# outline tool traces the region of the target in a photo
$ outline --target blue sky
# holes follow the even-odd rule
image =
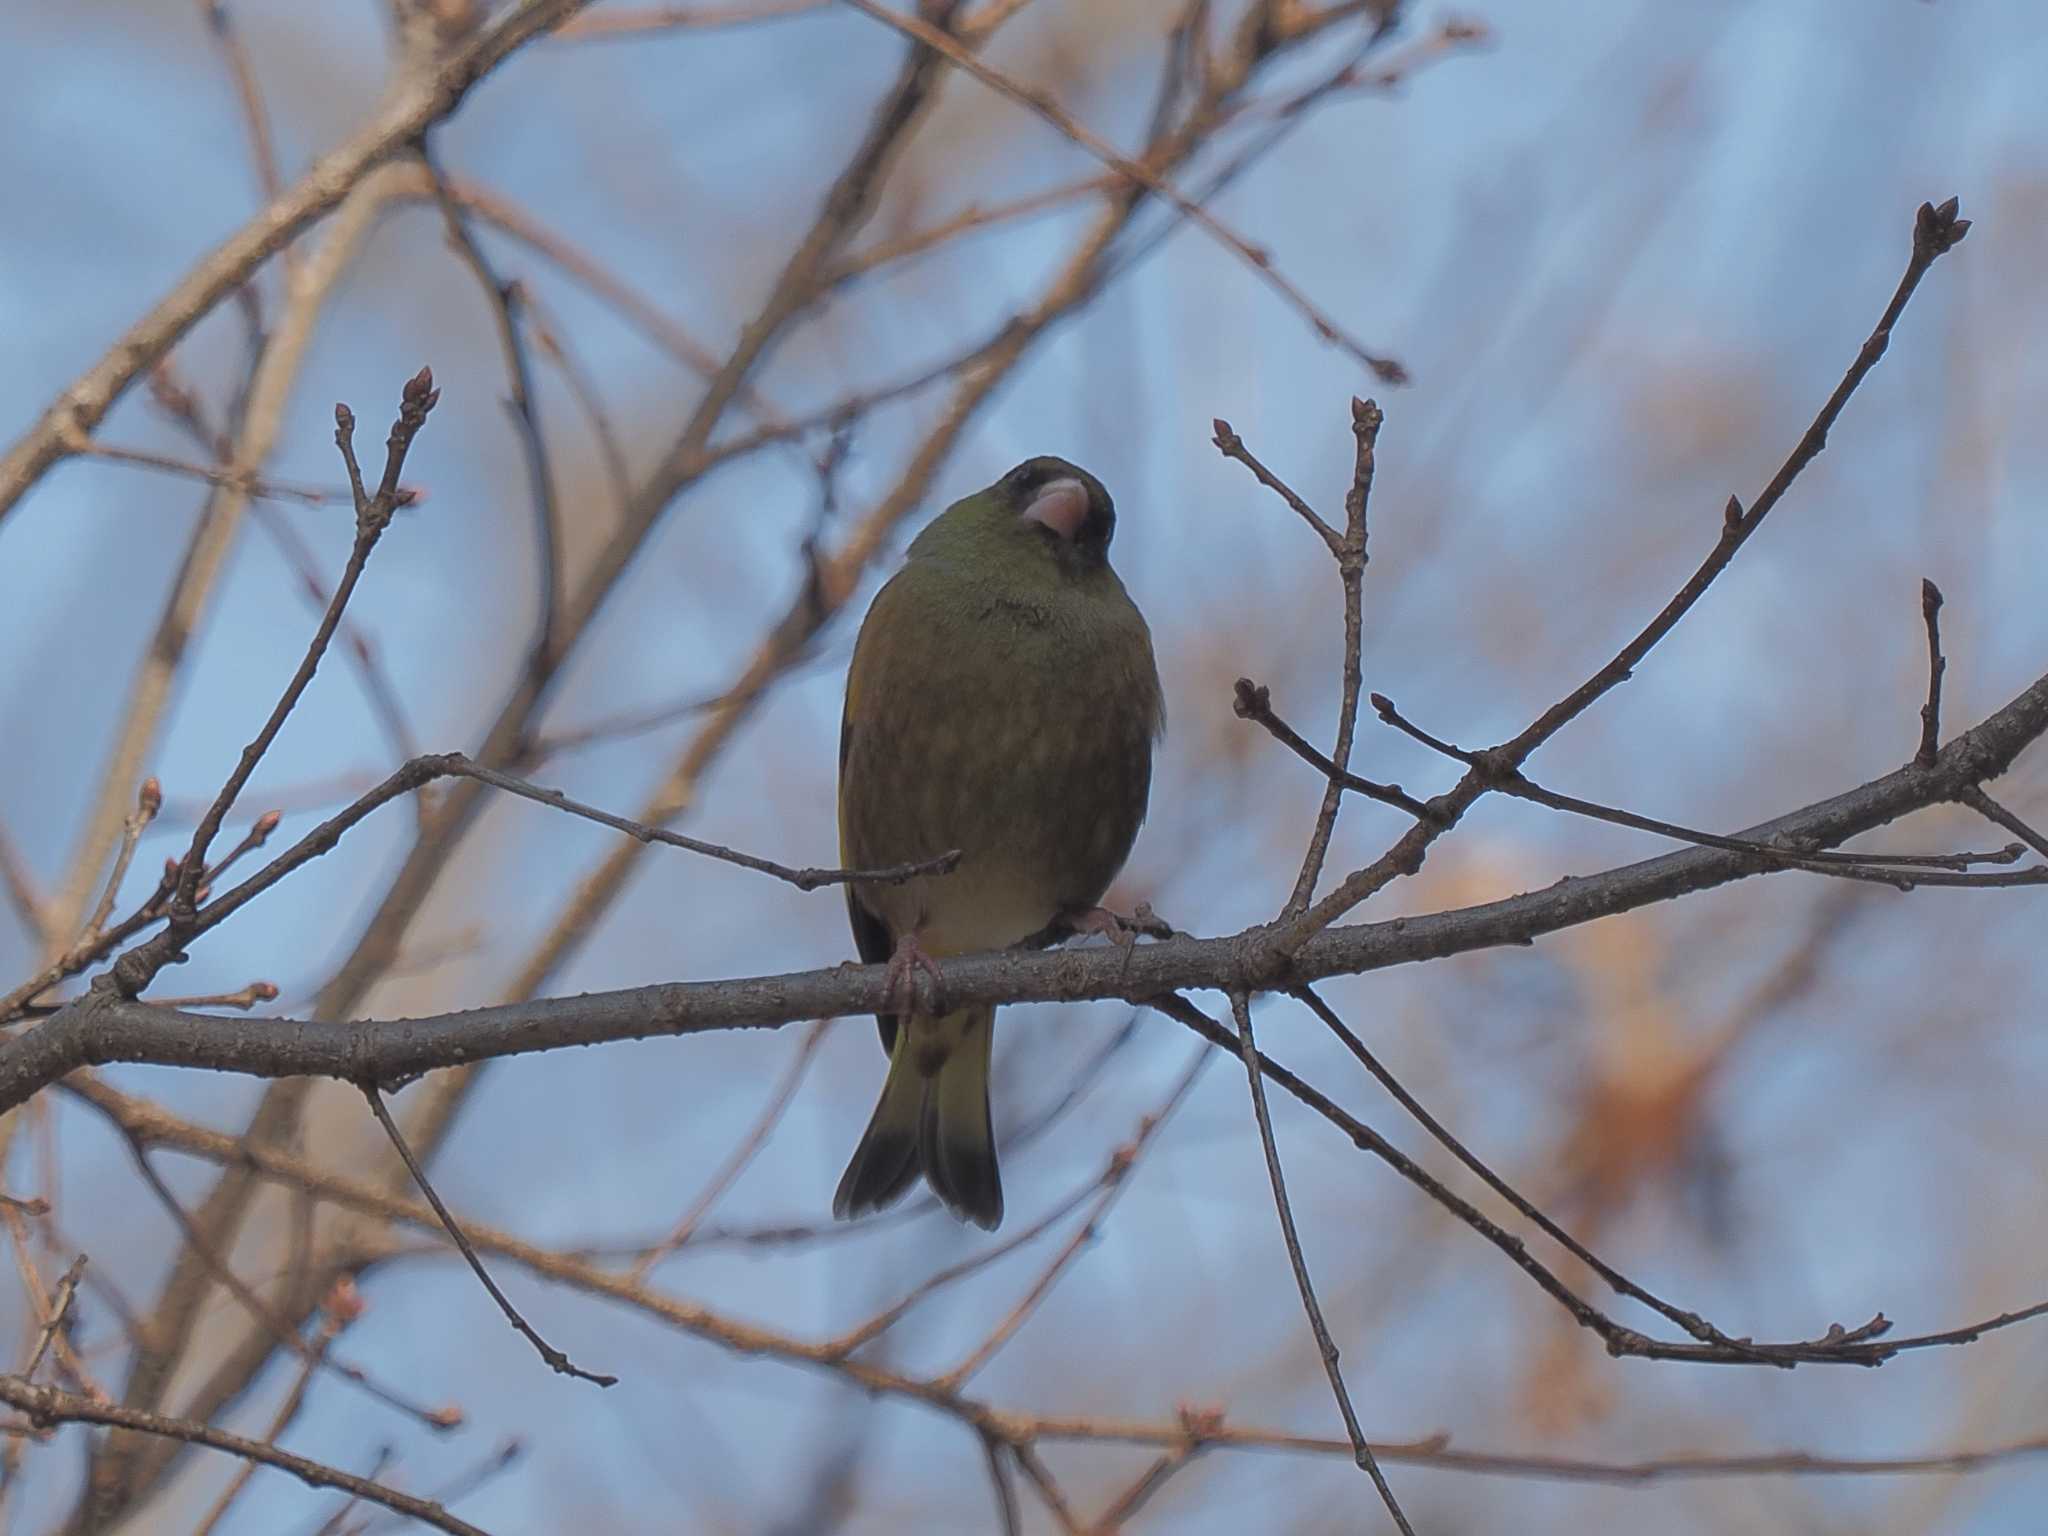
[[[1911,753],[1923,680],[1918,579],[1944,588],[1951,726],[1979,719],[2042,672],[2048,301],[2048,39],[2032,2],[1585,3],[1562,13],[1476,4],[1493,44],[1431,65],[1393,94],[1338,98],[1215,205],[1342,324],[1411,368],[1410,387],[1377,387],[1214,242],[1186,227],[1032,353],[944,466],[930,510],[1040,451],[1088,464],[1119,498],[1118,566],[1158,633],[1173,725],[1128,884],[1185,929],[1222,934],[1271,913],[1292,878],[1316,785],[1230,714],[1230,680],[1249,672],[1310,735],[1328,734],[1340,640],[1336,582],[1319,547],[1206,442],[1216,416],[1333,514],[1349,474],[1348,397],[1375,389],[1386,409],[1368,581],[1367,678],[1421,722],[1467,745],[1508,736],[1592,670],[1673,592],[1715,536],[1726,495],[1754,497],[1847,364],[1903,269],[1913,206],[1956,193],[1977,227],[1930,278],[1824,455],[1726,578],[1638,675],[1531,764],[1542,783],[1697,825],[1734,829],[1886,772]],[[1739,1332],[1801,1335],[1881,1309],[1916,1332],[2040,1300],[2040,911],[2031,892],[1879,894],[1834,911],[1831,890],[1784,876],[1519,952],[1361,979],[1330,992],[1421,1096],[1513,1177],[1596,1223],[1604,1255]],[[547,1375],[452,1262],[434,1256],[379,1270],[349,1354],[428,1399],[459,1398],[471,1426],[433,1445],[353,1392],[323,1385],[288,1444],[352,1466],[395,1439],[409,1486],[431,1487],[516,1432],[527,1458],[461,1508],[491,1530],[774,1530],[836,1445],[858,1448],[861,1530],[988,1528],[980,1452],[959,1426],[787,1365],[742,1358],[507,1271],[506,1286],[557,1344],[627,1379],[608,1395]],[[2041,1344],[2029,1331],[1863,1373],[1705,1373],[1607,1358],[1564,1332],[1520,1276],[1286,1105],[1279,1129],[1360,1410],[1375,1433],[1586,1457],[1788,1448],[1867,1455],[2007,1440],[2039,1423]],[[715,347],[736,336],[900,56],[898,40],[849,11],[747,29],[529,48],[479,90],[439,139],[448,166],[521,203]],[[0,92],[8,234],[0,243],[0,431],[10,438],[255,203],[239,118],[191,6],[4,2]],[[267,472],[333,485],[332,402],[380,433],[405,375],[431,361],[445,396],[407,471],[429,494],[390,534],[356,603],[427,750],[472,747],[516,671],[535,610],[526,496],[486,313],[426,207],[381,220],[321,320]],[[1164,1419],[1180,1401],[1228,1401],[1232,1421],[1335,1432],[1280,1249],[1239,1074],[1216,1062],[1160,1137],[1098,1243],[977,1385],[999,1404]],[[0,821],[45,879],[67,859],[127,682],[202,501],[198,487],[107,464],[64,465],[0,529]],[[520,1060],[492,1069],[438,1167],[456,1209],[550,1242],[663,1230],[752,1118],[798,1042],[787,1030]],[[722,688],[793,592],[817,493],[802,459],[778,453],[715,474],[672,509],[549,703],[555,727]],[[2027,1530],[2048,1473],[2025,1461],[1971,1478],[1589,1488],[1395,1472],[1425,1528]],[[1037,219],[854,288],[781,347],[757,383],[793,411],[941,357],[1037,290],[1082,226],[1084,212]],[[681,857],[653,858],[549,984],[556,992],[834,964],[850,951],[838,902]],[[409,942],[456,956],[373,994],[375,1012],[428,1012],[497,996],[611,834],[508,803],[474,833]],[[286,565],[245,527],[150,761],[174,802],[208,794],[298,658],[312,620]],[[827,862],[844,621],[719,759],[685,828],[789,862]],[[983,1240],[927,1219],[791,1254],[701,1253],[661,1271],[679,1294],[805,1337],[829,1333]],[[298,1012],[357,934],[411,832],[395,807],[195,951],[175,990],[208,993],[266,975]],[[1802,945],[1816,977],[1724,1049],[1678,1175],[1629,1166],[1619,1209],[1594,1215],[1570,1157],[1590,1088],[1703,1048]],[[382,6],[235,5],[268,93],[287,177],[362,117],[384,70]],[[1090,170],[1074,145],[957,78],[872,225],[872,239]],[[1143,124],[1167,8],[1039,0],[989,52],[1124,145]],[[718,1210],[729,1221],[818,1221],[881,1074],[866,1024],[837,1026],[780,1131]],[[1370,916],[1481,899],[1662,850],[1651,839],[1490,802]],[[543,259],[493,240],[500,268],[531,284],[600,385],[633,465],[652,464],[695,397],[693,379]],[[1343,1460],[1212,1453],[1167,1489],[1143,1529],[1236,1531],[1280,1508],[1304,1532],[1350,1522],[1362,1486]],[[1055,1135],[1005,1161],[1014,1223],[1083,1181],[1185,1065],[1185,1032],[1152,1017]],[[101,1124],[62,1107],[69,1235],[146,1297],[172,1234]],[[352,674],[330,659],[246,802],[392,760]],[[997,1118],[1024,1119],[1123,1015],[1111,1008],[1005,1014]],[[894,1364],[937,1368],[970,1345],[1036,1272],[1024,1258],[933,1301],[895,1347]],[[630,812],[688,737],[688,724],[551,761],[540,780]],[[587,552],[612,516],[597,452],[558,377],[540,385],[573,550]],[[859,428],[827,545],[891,486],[941,398],[926,395]],[[1424,1144],[1304,1015],[1272,1004],[1261,1037],[1409,1148]],[[110,1075],[201,1119],[235,1125],[252,1084],[137,1069]],[[230,1531],[312,1529],[327,1503],[266,1473]],[[180,370],[219,400],[241,355],[227,308],[180,347]],[[1419,747],[1372,726],[1360,769],[1431,791],[1449,781]],[[1054,1448],[1091,1508],[1143,1464],[1133,1453]],[[1993,846],[2002,839],[1957,813],[1886,832],[1885,847]],[[1403,825],[1392,811],[1348,808],[1332,867],[1369,860]],[[187,452],[139,397],[108,418],[107,441]],[[2002,790],[2020,813],[2048,820],[2048,757],[2037,747]],[[373,1145],[342,1094],[312,1144],[343,1163]],[[333,509],[284,509],[333,572],[350,533]],[[1261,92],[1279,100],[1335,61],[1332,51],[1278,69]],[[199,1463],[182,1495],[196,1519],[222,1470]],[[29,945],[0,921],[0,972],[26,970]],[[287,1379],[275,1371],[235,1422],[261,1423]],[[24,1507],[57,1509],[57,1453]],[[152,834],[136,882],[176,844]]]

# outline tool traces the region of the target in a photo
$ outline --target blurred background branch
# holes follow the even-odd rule
[[[1362,1483],[1298,1307],[1244,1088],[1200,1065],[1232,1037],[1166,988],[1319,984],[1256,999],[1274,1153],[1359,1425],[1417,1528],[2024,1530],[2048,1479],[2031,1432],[2036,1329],[1908,1335],[1839,1317],[2013,1323],[2039,1300],[2042,1052],[2021,1026],[2043,983],[2037,878],[2048,701],[2039,613],[2044,188],[2026,0],[1956,7],[1590,4],[1548,24],[1413,5],[1276,0],[682,5],[394,0],[308,12],[202,0],[19,18],[0,75],[9,141],[66,146],[12,162],[0,437],[0,723],[5,1212],[23,1282],[0,1306],[21,1337],[0,1484],[9,1530],[368,1530],[413,1499],[480,1530],[1312,1530],[1356,1526]],[[846,1227],[819,1224],[878,1070],[863,1029],[734,1030],[872,1007],[879,975],[849,970],[837,899],[647,845],[718,843],[807,878],[832,869],[832,751],[847,627],[919,518],[1042,450],[1087,463],[1119,497],[1118,564],[1157,632],[1173,714],[1147,830],[1112,905],[1164,909],[1190,939],[949,963],[948,985],[1062,1004],[1008,1008],[996,1067],[1016,1230],[970,1238],[921,1201]],[[1769,528],[1688,599],[1634,688],[1630,614],[1682,585],[1704,542],[1744,543],[1770,500],[1708,517],[1792,443],[1896,272],[1895,214],[1950,187],[1981,225],[1898,327],[1912,364],[1873,372]],[[424,358],[449,397],[409,457],[394,528],[308,681],[218,831],[236,846],[179,866],[256,723],[287,684],[350,553],[326,407],[378,399]],[[1369,572],[1334,518],[1317,538],[1201,442],[1218,416],[1317,506],[1358,469],[1341,404],[1377,382],[1331,335],[1372,337],[1414,381],[1380,397]],[[390,1108],[509,1302],[568,1355],[621,1368],[610,1394],[550,1378],[486,1303],[349,1084],[367,1070],[427,1076]],[[87,990],[110,960],[147,944],[182,964],[179,1010]],[[1615,1366],[1636,1342],[1682,1360],[1870,1359],[1926,1342],[1884,1372]],[[168,1072],[142,1061],[332,1073],[343,1083]],[[1916,592],[1942,591],[1939,717]],[[1384,1086],[1430,1138],[1381,1132]],[[1388,731],[1348,728],[1372,694]]]

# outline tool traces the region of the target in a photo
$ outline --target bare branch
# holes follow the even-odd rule
[[[1963,787],[1957,795],[1958,801],[2021,838],[2038,853],[2048,859],[2048,836],[2036,829],[1984,792],[1980,785],[1972,784]]]
[[[0,1043],[0,1109],[10,1108],[79,1066],[126,1060],[237,1071],[264,1076],[317,1076],[391,1083],[442,1067],[542,1049],[722,1028],[761,1027],[885,1008],[886,967],[868,966],[712,982],[678,983],[515,1004],[426,1019],[346,1024],[276,1019],[250,1021],[182,1014],[91,990],[29,1034]],[[1716,848],[1692,848],[1497,902],[1321,932],[1294,952],[1283,970],[1243,936],[1045,953],[1013,952],[948,959],[945,978],[950,1005],[1117,997],[1145,1003],[1185,986],[1253,991],[1532,940],[1588,921],[1770,871],[1765,860]],[[1963,787],[2001,774],[2024,747],[2048,730],[2048,674],[1998,712],[1945,746],[1931,770],[1911,764],[1863,786],[1747,831],[1741,841],[1837,843],[1917,809],[1958,799]],[[329,847],[340,832],[317,828],[302,844],[201,911],[202,924],[271,880],[270,869]]]
[[[1430,846],[1484,794],[1500,771],[1518,769],[1536,749],[1625,679],[1701,598],[1825,445],[1829,433],[1856,389],[1887,351],[1893,327],[1932,264],[1964,239],[1971,222],[1960,218],[1956,198],[1937,207],[1924,202],[1916,213],[1909,263],[1889,303],[1842,379],[1748,512],[1731,496],[1716,545],[1668,604],[1604,666],[1520,733],[1488,754],[1489,771],[1474,768],[1447,794],[1430,803],[1438,815],[1418,823],[1376,862],[1352,874],[1339,887],[1280,934],[1276,947],[1288,951],[1401,876],[1418,870]]]
[[[36,1385],[15,1376],[0,1376],[0,1400],[22,1411],[37,1427],[69,1422],[109,1426],[214,1449],[287,1472],[311,1487],[340,1489],[456,1536],[489,1536],[479,1528],[454,1516],[438,1503],[415,1497],[374,1481],[196,1421],[135,1410]]]
[[[405,83],[370,124],[316,162],[301,180],[202,261],[91,368],[52,402],[35,426],[0,457],[0,521],[40,477],[65,454],[67,437],[92,431],[135,379],[164,357],[197,321],[248,279],[249,274],[347,196],[377,166],[457,108],[470,89],[520,47],[582,9],[589,0],[521,0],[499,20],[441,58],[425,76]]]
[[[1249,997],[1240,991],[1230,997],[1241,1053],[1245,1065],[1258,1131],[1288,1257],[1317,1348],[1349,1438],[1356,1464],[1368,1475],[1401,1536],[1414,1536],[1413,1529],[1384,1475],[1358,1421],[1339,1367],[1339,1350],[1329,1332],[1311,1282],[1288,1197],[1264,1087],[1260,1055],[1255,1042]]]
[[[1924,578],[1921,585],[1921,608],[1927,635],[1929,662],[1928,698],[1921,710],[1922,732],[1915,760],[1923,765],[1934,761],[1939,749],[1941,691],[1946,664],[1940,648],[1939,613],[1944,601],[1941,593],[1932,581]]]
[[[439,398],[429,369],[424,368],[404,386],[400,410],[389,435],[384,473],[374,494],[366,493],[352,447],[353,416],[346,406],[336,405],[337,439],[355,496],[356,536],[344,573],[299,666],[259,732],[244,749],[233,771],[194,832],[171,904],[171,933],[182,937],[194,919],[197,890],[201,882],[210,844],[240,793],[313,678],[371,554],[402,500],[399,479],[408,450]],[[118,979],[126,986],[135,970]]]
[[[526,1338],[553,1371],[607,1387],[617,1384],[617,1376],[590,1372],[576,1365],[568,1356],[548,1343],[523,1317],[493,1280],[460,1227],[433,1186],[383,1102],[382,1095],[374,1084],[365,1080],[360,1086],[373,1114],[472,1271],[515,1330]]]
[[[1341,328],[1276,267],[1269,252],[1249,242],[1198,203],[1186,196],[1155,170],[1127,158],[1069,114],[1046,93],[1023,84],[981,62],[967,47],[917,16],[894,13],[873,0],[841,0],[845,4],[939,52],[982,83],[1031,111],[1125,179],[1170,203],[1176,211],[1224,245],[1307,320],[1321,340],[1335,344],[1372,370],[1381,381],[1394,386],[1407,382],[1407,372],[1397,360],[1375,354]]]

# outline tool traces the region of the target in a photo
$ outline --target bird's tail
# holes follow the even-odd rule
[[[988,1078],[994,1008],[980,1005],[936,1020],[901,1020],[881,1098],[838,1188],[832,1209],[842,1220],[883,1208],[898,1199],[922,1171],[935,1194],[958,1216],[992,1231],[1001,1222],[1003,1202],[988,1101]],[[922,1073],[920,1039],[953,1042],[929,1076]]]

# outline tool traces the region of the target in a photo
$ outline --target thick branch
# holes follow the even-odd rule
[[[122,1001],[108,989],[93,989],[33,1031],[0,1045],[0,1110],[13,1107],[79,1066],[134,1061],[272,1076],[315,1076],[388,1085],[439,1068],[542,1050],[727,1028],[771,1027],[820,1017],[877,1011],[885,1006],[886,968],[871,965],[719,981],[674,983],[403,1020],[338,1023],[209,1017]],[[946,962],[945,981],[949,1003],[1147,999],[1178,988],[1264,989],[1531,941],[1545,934],[1776,869],[1772,860],[1726,849],[1692,848],[1502,900],[1418,917],[1330,929],[1313,936],[1286,961],[1241,936],[1072,951],[985,954]],[[2043,676],[1997,713],[1944,748],[1931,768],[1912,764],[1856,789],[1743,832],[1742,840],[1833,845],[1930,805],[1950,802],[2006,770],[2024,747],[2048,730],[2048,676]]]

